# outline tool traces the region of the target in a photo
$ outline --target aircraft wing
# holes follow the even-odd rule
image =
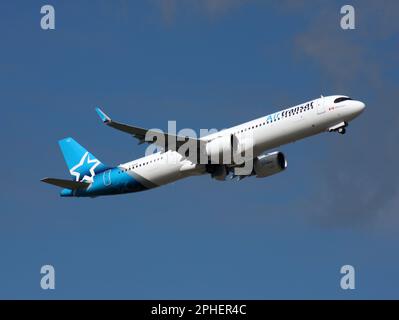
[[[160,131],[133,126],[114,121],[99,108],[96,108],[96,111],[103,123],[104,123],[108,126],[131,135],[135,138],[139,140],[139,144],[146,143],[153,143],[158,146],[167,150],[179,151],[179,147],[185,143],[189,142],[198,147],[198,151],[202,144],[206,144],[206,141],[186,136],[182,136],[165,133]]]

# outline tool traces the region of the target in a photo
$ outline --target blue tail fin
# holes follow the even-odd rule
[[[84,181],[91,182],[95,175],[98,173],[108,169],[109,168],[102,163],[94,156],[72,138],[68,137],[59,141],[59,145],[62,152],[68,168],[71,175],[74,176],[75,180],[80,182]]]

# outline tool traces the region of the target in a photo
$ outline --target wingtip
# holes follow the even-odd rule
[[[95,107],[97,108],[95,109],[98,115],[102,121],[102,122],[106,123],[111,121],[110,117],[103,112],[99,107]]]

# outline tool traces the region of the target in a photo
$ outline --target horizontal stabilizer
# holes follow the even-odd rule
[[[59,187],[68,189],[72,190],[81,189],[87,189],[90,185],[90,183],[82,182],[67,180],[52,178],[45,178],[41,180],[43,182],[54,185]]]

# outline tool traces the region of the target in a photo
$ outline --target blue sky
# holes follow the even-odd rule
[[[396,1],[353,1],[356,11],[356,30],[344,31],[339,27],[341,1],[283,1],[279,3],[259,1],[124,1],[50,1],[56,11],[56,31],[43,31],[40,27],[42,1],[3,1],[0,5],[0,36],[3,44],[0,53],[0,85],[3,185],[1,194],[0,235],[1,264],[0,271],[0,298],[55,299],[59,298],[164,299],[297,299],[399,298],[398,216],[399,192],[396,168],[398,160],[398,43],[399,27],[395,14],[399,9]],[[324,95],[345,93],[367,103],[367,111],[349,126],[348,135],[325,134],[279,148],[288,158],[288,171],[269,178],[220,183],[207,176],[191,178],[147,192],[114,197],[91,199],[61,199],[58,190],[39,182],[45,176],[67,178],[68,174],[56,141],[71,135],[106,164],[115,165],[142,156],[146,149],[129,136],[106,128],[97,117],[94,108],[100,106],[117,119],[143,127],[167,128],[167,120],[177,120],[177,128],[224,128]],[[40,267],[46,264],[54,265],[56,272],[56,290],[44,292],[40,287]],[[340,266],[352,264],[356,271],[356,290],[340,290]]]

